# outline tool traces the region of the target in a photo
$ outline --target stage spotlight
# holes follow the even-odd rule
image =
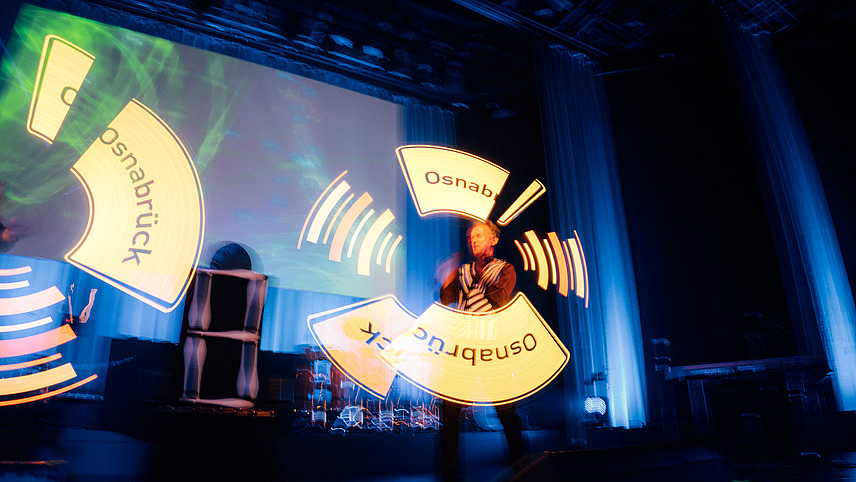
[[[595,397],[586,397],[584,404],[584,408],[588,419],[592,421],[594,425],[604,425],[608,420],[608,405],[606,397],[593,396]]]
[[[384,54],[382,50],[376,47],[368,45],[363,45],[362,48],[363,54],[378,61],[383,60]]]
[[[592,414],[596,413],[602,416],[606,414],[606,403],[604,399],[600,397],[588,397],[585,401],[585,409],[587,413]]]
[[[350,39],[339,35],[332,34],[328,37],[337,45],[351,50],[354,46],[354,42]]]

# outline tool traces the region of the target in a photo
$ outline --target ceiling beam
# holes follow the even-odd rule
[[[600,60],[610,57],[607,53],[592,46],[579,41],[567,35],[524,16],[484,0],[450,0],[453,2],[478,14],[504,25],[540,38],[546,38],[558,41],[576,49],[596,60]]]

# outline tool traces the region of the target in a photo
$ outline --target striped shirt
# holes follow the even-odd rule
[[[501,307],[510,300],[516,281],[516,274],[512,265],[502,260],[492,257],[486,264],[480,276],[477,276],[475,263],[468,263],[458,267],[458,274],[454,282],[441,291],[441,302],[448,304],[456,300],[456,307],[462,311],[477,312],[489,311]]]

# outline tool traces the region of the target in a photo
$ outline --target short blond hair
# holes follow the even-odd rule
[[[471,232],[473,228],[479,225],[487,226],[493,236],[498,240],[500,236],[500,230],[498,226],[493,222],[488,219],[484,221],[478,220],[474,221],[468,230],[467,235]]]

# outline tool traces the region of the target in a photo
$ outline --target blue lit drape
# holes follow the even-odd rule
[[[574,296],[559,299],[560,332],[566,345],[574,352],[566,381],[569,438],[572,442],[582,440],[583,401],[586,396],[607,396],[611,425],[625,427],[639,426],[647,421],[643,347],[633,267],[604,88],[597,74],[597,66],[585,56],[569,52],[565,47],[541,45],[537,53],[537,68],[548,177],[552,227],[561,236],[570,237],[577,231],[588,261],[590,300],[588,309]]]
[[[164,313],[116,289],[104,282],[67,263],[36,258],[0,254],[0,268],[16,268],[28,265],[32,270],[27,276],[30,282],[52,284],[66,296],[66,302],[55,308],[78,316],[89,303],[92,290],[96,290],[94,296],[86,331],[87,335],[112,338],[136,338],[157,341],[178,342],[180,333],[183,303],[169,313]]]
[[[810,146],[786,81],[772,50],[769,33],[756,31],[750,26],[732,26],[731,31],[733,58],[740,81],[740,88],[751,122],[757,154],[757,162],[774,231],[777,235],[777,249],[784,281],[791,301],[791,315],[800,351],[804,353],[816,353],[824,350],[833,373],[833,381],[840,410],[856,410],[856,344],[854,338],[856,315],[852,293],[827,202]]]
[[[15,339],[40,334],[61,326],[70,313],[78,317],[89,298],[89,290],[82,287],[89,280],[96,280],[68,263],[36,258],[0,254],[0,271],[4,288],[0,294],[5,309],[0,314],[0,327],[7,328],[0,333],[0,339]],[[76,322],[72,326],[77,338],[58,347],[62,362],[71,362],[77,375],[75,381],[95,374],[99,377],[79,390],[89,393],[103,393],[107,373],[111,339],[102,335],[106,332],[115,332],[112,322],[113,316],[105,317],[94,307],[87,323]],[[25,301],[28,296],[34,296],[46,290],[56,290],[63,295],[61,301],[39,308],[33,300]],[[20,331],[8,331],[10,327],[46,318],[50,320],[45,325]],[[107,303],[119,293],[108,287],[98,292],[99,303]],[[16,314],[15,303],[23,303],[32,310]],[[23,267],[26,271],[12,275],[8,274]],[[39,355],[52,354],[52,349]],[[17,286],[10,288],[9,284]]]
[[[317,347],[317,344],[310,332],[306,321],[308,316],[357,302],[360,298],[338,295],[305,291],[283,289],[276,287],[277,280],[271,277],[266,295],[262,324],[260,346],[261,350],[285,353],[299,353],[309,346]]]
[[[448,217],[432,217],[424,219],[420,218],[411,199],[407,199],[406,225],[407,273],[405,306],[416,314],[420,314],[432,303],[439,298],[437,291],[439,286],[434,278],[434,274],[438,261],[446,258],[461,249],[462,243],[454,221]],[[454,114],[438,107],[410,104],[405,109],[405,136],[408,144],[424,144],[454,146],[456,141],[456,126]],[[403,196],[410,196],[402,182],[400,191]]]
[[[405,196],[406,214],[406,230],[405,241],[407,265],[405,292],[402,302],[411,312],[418,315],[439,298],[439,287],[434,275],[438,262],[449,257],[453,253],[460,250],[462,244],[456,221],[448,217],[438,217],[420,218],[406,186],[402,174],[399,189],[400,196]],[[404,135],[407,144],[424,144],[454,146],[456,142],[456,119],[453,113],[438,107],[410,103],[405,106]],[[415,386],[396,376],[390,395],[390,399],[403,398],[418,404],[433,403],[432,397]]]

